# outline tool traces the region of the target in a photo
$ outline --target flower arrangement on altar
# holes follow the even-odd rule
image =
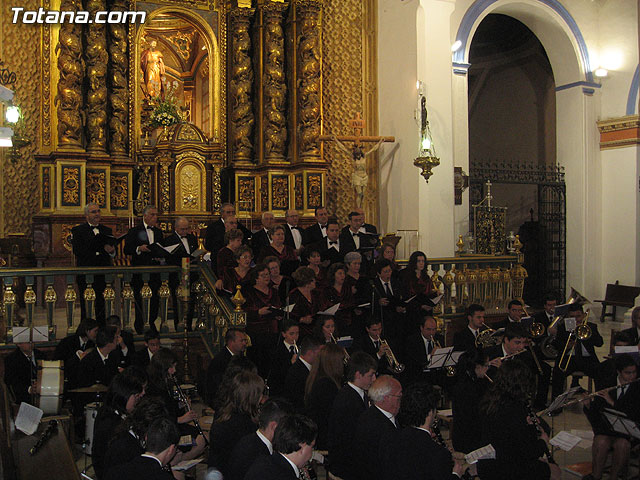
[[[178,87],[178,82],[174,80],[173,84],[169,83],[164,95],[155,97],[150,102],[153,107],[153,111],[149,117],[149,124],[151,128],[167,127],[184,121],[180,112],[182,108],[178,101],[176,94]]]

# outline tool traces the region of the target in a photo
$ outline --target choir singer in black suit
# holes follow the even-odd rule
[[[257,255],[265,249],[270,246],[271,242],[270,230],[274,227],[275,219],[272,212],[263,212],[261,218],[262,228],[252,234],[251,239],[251,247],[253,251]]]
[[[299,257],[303,244],[302,230],[298,227],[299,215],[296,210],[291,209],[286,212],[285,218],[286,222],[284,225],[285,231],[285,244],[293,248]]]
[[[347,383],[338,393],[334,401],[329,419],[328,448],[330,461],[329,472],[333,475],[345,480],[351,480],[360,478],[352,455],[358,418],[369,406],[367,391],[376,377],[377,364],[372,357],[362,352],[356,352],[351,356],[347,368]]]
[[[315,210],[315,215],[316,223],[307,228],[303,232],[302,237],[303,245],[307,246],[313,244],[320,242],[327,234],[326,230],[329,217],[327,209],[324,207],[317,207]]]
[[[225,223],[228,217],[235,217],[236,213],[235,206],[231,203],[223,203],[220,210],[221,214],[219,219],[210,223],[207,227],[204,244],[206,249],[211,252],[212,263],[216,257],[217,253],[224,245],[224,237],[225,233],[228,229],[225,228]],[[248,244],[251,237],[251,232],[243,225],[239,223],[235,228],[237,228],[243,232],[243,243]]]
[[[385,259],[379,259],[375,265],[376,276],[373,281],[373,285],[376,293],[376,302],[374,314],[381,317],[383,321],[384,333],[385,337],[400,346],[407,334],[406,306],[404,302],[404,290],[402,285],[399,281],[392,277],[393,272],[391,262]]]
[[[337,263],[343,263],[346,251],[344,245],[341,245],[339,234],[339,228],[338,223],[334,220],[329,220],[326,228],[327,236],[311,246],[320,253],[322,261],[322,266],[327,267],[330,265]]]
[[[372,404],[360,417],[358,421],[354,441],[354,459],[358,466],[357,471],[361,480],[384,479],[385,453],[393,443],[397,430],[396,416],[398,413],[402,396],[402,386],[397,380],[390,376],[384,375],[376,379],[368,390],[368,394]]]
[[[196,237],[190,232],[189,225],[189,220],[185,217],[178,217],[174,223],[174,233],[168,236],[164,240],[164,245],[168,247],[178,245],[176,249],[167,257],[167,264],[177,266],[181,266],[183,258],[195,259],[192,254],[198,250],[198,242]],[[171,273],[169,277],[169,283],[174,313],[174,325],[177,332],[181,319],[177,313],[182,311],[178,306],[179,299],[177,295],[178,287],[180,283],[180,274],[176,273]],[[194,313],[194,302],[190,295],[186,319],[186,330],[191,332]],[[198,274],[194,273],[190,275],[190,284],[198,280]]]
[[[71,231],[72,236],[71,241],[76,261],[76,266],[99,267],[111,267],[112,259],[115,255],[115,238],[113,238],[112,229],[100,223],[101,219],[100,207],[95,203],[91,202],[86,205],[85,210],[86,223],[75,226]],[[104,275],[94,275],[92,286],[96,294],[95,307],[95,317],[103,326],[105,318],[105,305],[103,293],[106,286]],[[81,311],[81,320],[85,320],[87,316],[84,294],[87,285],[85,275],[77,275],[76,280],[78,285]]]
[[[232,452],[229,462],[227,480],[243,480],[246,474],[251,467],[259,458],[272,455],[274,451],[273,447],[273,443],[275,431],[279,423],[285,416],[293,413],[293,409],[289,403],[280,399],[270,399],[261,406],[259,415],[258,426],[258,430],[254,433],[249,434],[244,437],[237,443]]]
[[[155,243],[162,244],[163,240],[163,232],[157,227],[158,217],[157,207],[148,204],[143,211],[143,220],[141,224],[129,230],[126,237],[124,253],[131,256],[131,266],[156,266],[161,265],[161,259],[152,253],[150,245]],[[143,318],[142,301],[140,291],[143,285],[143,277],[139,275],[133,275],[131,285],[134,291],[135,305],[135,329],[138,334],[143,334],[145,319]],[[156,329],[154,322],[157,318],[159,305],[158,290],[161,282],[159,274],[151,274],[149,282],[149,286],[153,292],[150,300],[149,319],[149,325],[151,329]]]
[[[290,415],[283,418],[276,429],[273,443],[274,453],[270,456],[260,457],[254,464],[245,476],[245,480],[296,480],[300,478],[300,471],[311,458],[317,433],[317,428],[313,421],[303,415]]]
[[[458,480],[464,471],[462,463],[452,461],[451,454],[445,445],[441,445],[432,439],[433,425],[436,418],[439,396],[432,386],[426,383],[419,382],[410,386],[403,392],[398,417],[398,422],[402,428],[389,446],[389,460],[386,464],[386,478],[392,478],[396,480]]]

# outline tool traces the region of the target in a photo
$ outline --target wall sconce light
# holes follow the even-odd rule
[[[437,156],[430,129],[426,104],[426,98],[423,93],[421,88],[419,88],[419,93],[420,143],[420,156],[415,159],[413,163],[417,167],[421,169],[421,174],[427,183],[432,174],[432,169],[440,164],[440,160]]]

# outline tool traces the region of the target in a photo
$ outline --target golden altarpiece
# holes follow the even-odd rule
[[[355,206],[351,178],[354,169],[351,160],[331,145],[317,140],[325,132],[348,132],[350,119],[362,112],[368,126],[366,133],[376,135],[375,1],[353,0],[233,0],[180,0],[149,2],[118,0],[33,0],[31,6],[70,11],[130,10],[146,12],[146,22],[135,24],[44,25],[28,29],[10,24],[3,16],[2,58],[17,72],[16,99],[23,108],[24,121],[30,137],[29,145],[3,161],[2,237],[33,235],[33,251],[46,267],[70,263],[70,228],[83,220],[83,210],[88,201],[100,204],[104,221],[118,233],[125,232],[148,203],[159,207],[162,228],[168,231],[175,216],[186,215],[196,231],[217,215],[222,201],[235,201],[240,218],[256,219],[261,211],[270,210],[282,218],[289,207],[297,209],[309,220],[316,206],[326,205],[342,219]],[[170,96],[177,100],[183,121],[167,127],[150,125],[158,104]],[[372,156],[366,167],[372,184],[363,203],[370,219],[376,221],[376,157]],[[21,44],[38,45],[36,57],[19,55]],[[6,33],[19,28],[13,37]]]

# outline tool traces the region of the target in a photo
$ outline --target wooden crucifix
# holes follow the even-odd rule
[[[360,113],[357,113],[355,119],[350,120],[350,126],[355,131],[353,135],[338,136],[334,135],[323,135],[318,137],[318,141],[334,141],[343,152],[352,155],[354,162],[354,171],[352,175],[352,182],[356,195],[357,206],[362,207],[368,183],[368,177],[366,169],[366,162],[365,157],[379,148],[384,142],[395,142],[395,137],[391,136],[365,136],[363,133],[365,126],[365,121],[361,117]],[[363,147],[365,143],[376,143],[369,151],[364,151]],[[351,150],[342,142],[354,142]]]

